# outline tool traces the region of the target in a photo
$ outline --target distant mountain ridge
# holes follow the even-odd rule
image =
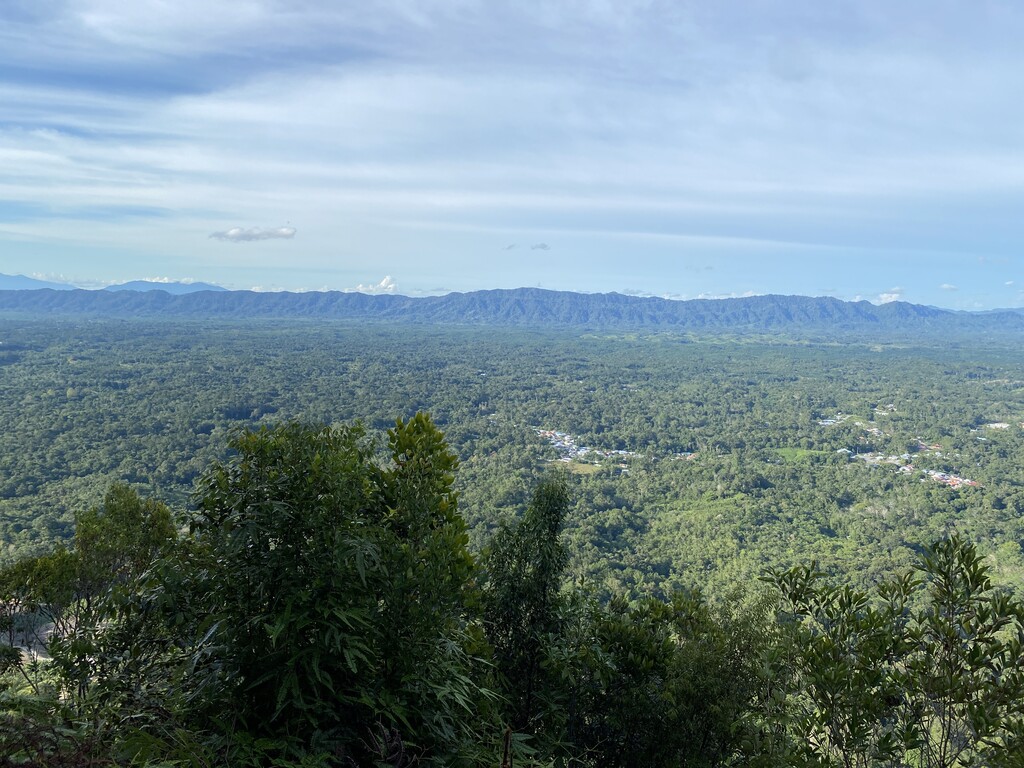
[[[339,292],[305,292],[202,291],[175,295],[160,290],[84,291],[33,290],[0,291],[0,311],[37,314],[162,318],[310,318],[473,325],[644,329],[695,331],[779,332],[791,330],[832,332],[923,333],[1019,333],[1024,331],[1024,314],[1012,311],[979,313],[959,312],[901,302],[874,305],[866,301],[848,302],[829,297],[767,295],[730,299],[675,300],[629,296],[617,293],[587,294],[530,288],[489,290],[416,298],[402,296]]]
[[[143,280],[135,280],[107,286],[101,290],[110,291],[151,291],[158,290],[177,295],[202,291],[227,291],[228,289],[213,284],[202,282],[194,282]],[[46,289],[70,291],[81,290],[74,285],[67,283],[41,280],[21,275],[9,275],[0,273],[0,290],[35,290]]]
[[[54,290],[74,290],[75,286],[68,284],[42,280],[21,275],[12,275],[0,274],[0,290],[36,290],[48,288]]]
[[[135,280],[124,283],[107,286],[102,290],[109,291],[150,291],[159,290],[175,295],[179,295],[204,291],[227,291],[227,289],[217,285],[201,282],[183,282],[169,281],[165,282],[157,281]]]

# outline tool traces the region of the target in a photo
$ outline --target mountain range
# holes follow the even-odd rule
[[[299,318],[474,325],[670,330],[697,332],[811,332],[829,334],[848,333],[892,336],[999,335],[1024,333],[1024,314],[1017,311],[961,312],[900,302],[875,305],[866,301],[848,302],[829,297],[764,295],[745,298],[682,300],[630,296],[616,293],[586,294],[529,288],[489,290],[415,298],[396,295],[372,295],[348,292],[269,292],[229,291],[218,288],[171,294],[159,282],[160,290],[0,290],[0,312],[53,316],[105,316],[121,318]]]
[[[12,275],[0,274],[0,290],[35,290],[47,288],[54,290],[74,290],[75,286],[69,284],[42,280],[21,275]]]
[[[107,286],[102,290],[111,291],[163,291],[177,295],[201,291],[226,291],[224,287],[202,282],[187,282],[135,280],[119,284]],[[46,289],[70,291],[78,288],[72,284],[42,280],[21,275],[12,275],[0,274],[0,290],[33,290]]]
[[[180,295],[204,291],[227,291],[224,287],[202,282],[192,282],[188,283],[178,282],[163,282],[140,280],[135,280],[124,283],[107,286],[102,290],[114,292],[119,291],[163,291],[175,295]]]

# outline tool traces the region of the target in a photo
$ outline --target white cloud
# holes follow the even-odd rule
[[[947,283],[943,283],[939,288],[945,291],[957,291],[958,287],[955,285]]]
[[[234,227],[227,230],[210,233],[209,238],[235,242],[246,242],[273,239],[290,239],[294,237],[297,231],[294,227],[284,226],[285,227],[267,228],[252,227],[247,229],[239,227]]]
[[[881,304],[889,303],[902,300],[903,294],[903,289],[899,287],[894,287],[888,291],[880,294],[876,299],[876,303]]]
[[[34,279],[46,281],[72,284],[75,280],[59,273],[48,273],[34,271],[26,273],[26,276]]]
[[[365,285],[361,284],[349,292],[357,292],[371,294],[394,294],[397,289],[397,284],[389,274],[383,278],[378,284]]]

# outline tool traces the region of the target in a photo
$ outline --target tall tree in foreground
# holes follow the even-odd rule
[[[900,679],[914,695],[921,763],[929,768],[949,768],[986,761],[993,764],[1024,765],[1024,744],[1014,737],[1024,732],[1024,605],[1007,591],[994,588],[989,577],[989,569],[974,545],[958,536],[935,544],[923,557],[921,568],[926,575],[927,606],[916,615],[909,637],[914,647]]]
[[[231,714],[237,720],[225,726],[257,737],[296,740],[306,733],[314,744],[342,744],[359,739],[358,725],[371,716],[373,683],[379,660],[376,656],[375,595],[382,587],[379,545],[370,518],[375,502],[376,471],[370,447],[360,427],[333,429],[294,424],[242,433],[230,444],[236,455],[208,471],[201,484],[192,529],[200,552],[207,553],[209,565],[198,589],[207,591],[210,616],[208,635],[210,665],[202,670],[218,677],[207,689],[215,696],[200,702]]]
[[[560,539],[569,501],[565,476],[551,474],[537,486],[525,514],[515,523],[499,530],[486,553],[485,624],[502,682],[506,720],[517,733],[533,734],[538,751],[577,766],[598,765],[610,768],[669,768],[673,766],[719,766],[738,749],[737,721],[754,693],[757,636],[747,619],[731,619],[712,610],[698,592],[678,593],[667,601],[651,598],[632,602],[620,595],[604,606],[581,586],[564,584],[567,558]]]
[[[668,600],[645,598],[632,602],[618,596],[604,607],[578,590],[571,594],[564,634],[557,646],[549,651],[552,668],[558,675],[566,738],[573,746],[573,753],[592,765],[610,768],[709,768],[726,765],[743,751],[747,733],[745,714],[756,691],[761,636],[747,609],[737,609],[733,614],[711,607],[698,592],[678,592]],[[734,764],[747,765],[745,758]]]
[[[455,753],[472,739],[473,711],[484,693],[475,682],[466,603],[475,570],[452,482],[456,460],[429,416],[419,414],[388,431],[390,455],[382,462],[361,427],[326,428],[291,425],[245,433],[234,441],[235,456],[205,475],[193,526],[198,543],[209,550],[213,619],[207,640],[221,698],[208,702],[237,713],[236,728],[251,736],[281,739],[300,750],[338,750],[357,757],[371,746],[380,726],[438,760]]]
[[[24,684],[32,696],[7,695],[5,680],[0,680],[0,765],[15,764],[86,764],[102,755],[107,748],[99,723],[107,721],[106,703],[95,689],[107,688],[104,637],[117,624],[115,601],[135,591],[146,569],[173,549],[178,536],[168,507],[156,501],[141,498],[131,487],[120,483],[110,486],[101,504],[76,516],[76,532],[72,549],[61,547],[47,555],[25,559],[0,570],[0,627],[7,637],[0,660],[3,670],[18,673],[10,687],[15,691]]]
[[[959,766],[1024,764],[1024,613],[1024,603],[992,585],[986,564],[972,543],[956,536],[933,545],[924,555],[916,573],[893,578],[871,594],[824,584],[814,569],[798,568],[771,576],[782,597],[783,638],[774,677],[789,682],[789,705],[776,711],[775,727],[783,721],[790,735],[787,763],[832,766],[914,765],[923,768],[953,768]]]
[[[545,711],[545,698],[549,699],[545,654],[560,631],[561,611],[560,592],[568,559],[560,538],[569,503],[567,483],[562,475],[550,474],[538,485],[522,518],[513,525],[502,527],[495,536],[484,557],[487,580],[484,595],[484,617],[487,636],[494,650],[494,663],[503,680],[507,721],[517,732],[531,732],[541,729]]]

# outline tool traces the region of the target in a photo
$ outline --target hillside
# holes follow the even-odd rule
[[[684,331],[759,332],[813,331],[833,333],[924,334],[1003,334],[1024,331],[1024,315],[1014,312],[963,313],[901,302],[875,305],[865,301],[845,302],[834,298],[772,295],[730,299],[682,301],[628,296],[616,293],[588,294],[524,288],[470,292],[418,298],[343,292],[261,293],[246,291],[201,291],[175,296],[162,291],[0,291],[0,312],[57,315],[80,315],[128,318],[315,318],[472,325],[573,327],[611,329],[660,329]]]

